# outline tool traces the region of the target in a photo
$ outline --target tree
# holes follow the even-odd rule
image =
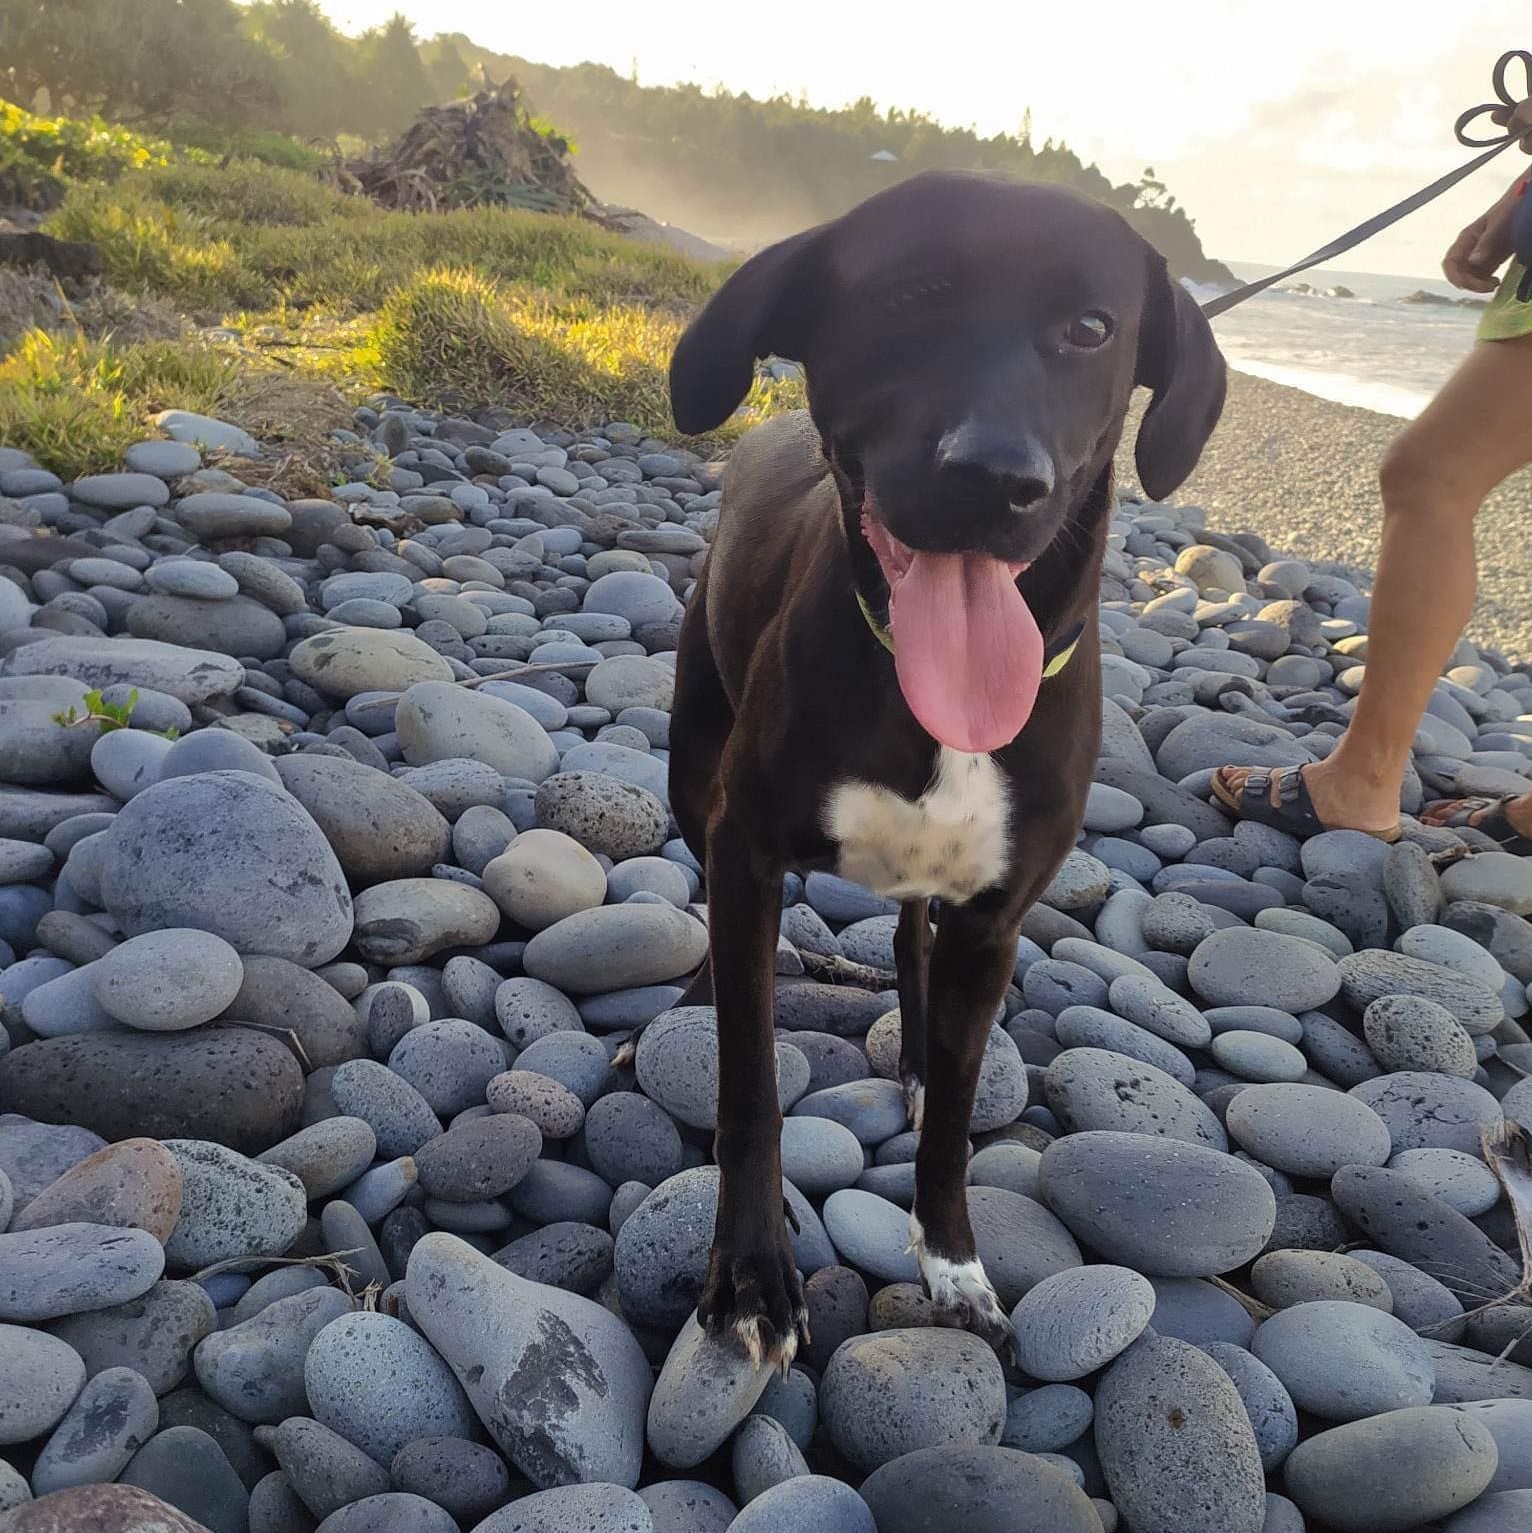
[[[46,88],[54,107],[101,114],[119,121],[160,125],[178,118],[201,118],[239,124],[271,111],[281,98],[274,59],[262,49],[251,47],[242,30],[240,8],[228,0],[73,0],[0,0],[0,54],[10,93],[29,100]]]
[[[355,112],[351,104],[351,61],[356,44],[338,33],[313,0],[257,0],[245,10],[245,34],[276,60],[282,100],[279,118],[282,128],[303,138],[332,138],[346,130]]]
[[[430,103],[434,94],[432,83],[418,48],[411,23],[400,13],[395,13],[383,27],[367,33],[361,38],[357,75],[362,112],[368,126],[363,131],[382,137],[392,137],[402,132],[422,107]]]

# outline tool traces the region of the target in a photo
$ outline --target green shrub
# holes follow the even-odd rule
[[[167,164],[178,154],[173,145],[94,118],[44,117],[29,112],[15,104],[0,98],[0,142],[14,153],[65,179],[111,178],[125,169]],[[189,156],[208,162],[212,158],[196,150],[188,150]]]

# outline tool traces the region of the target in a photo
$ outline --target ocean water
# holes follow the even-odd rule
[[[1447,297],[1466,297],[1441,280],[1405,278],[1320,267],[1291,278],[1218,317],[1213,323],[1221,348],[1234,368],[1334,401],[1412,419],[1472,346],[1478,309],[1403,303],[1404,296],[1421,289]],[[1242,281],[1254,280],[1279,268],[1229,262],[1230,269]],[[1350,298],[1324,296],[1324,290],[1341,285],[1356,294]],[[1317,291],[1311,295],[1287,290],[1304,281]],[[1223,288],[1192,287],[1205,300]]]

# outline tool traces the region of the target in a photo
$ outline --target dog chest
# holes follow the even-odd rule
[[[990,755],[961,753],[941,746],[931,783],[918,799],[911,800],[886,787],[855,781],[838,782],[826,797],[824,829],[838,845],[838,873],[894,900],[935,896],[958,904],[1003,880],[1010,858],[1010,805],[1007,781]]]

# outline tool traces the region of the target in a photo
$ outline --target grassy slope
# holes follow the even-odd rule
[[[281,374],[286,417],[302,416],[304,388],[312,389],[315,413],[335,423],[336,390],[350,400],[384,389],[418,402],[468,408],[493,405],[577,427],[617,417],[671,436],[664,367],[681,327],[725,272],[575,220],[495,209],[421,215],[392,213],[331,190],[304,173],[243,160],[223,168],[103,141],[112,163],[94,165],[85,149],[69,161],[62,201],[44,225],[50,234],[99,244],[109,287],[186,320],[170,338],[137,339],[83,309],[36,329],[37,292],[0,297],[0,445],[22,447],[65,476],[110,466],[125,445],[143,434],[149,413],[172,405],[240,416],[272,395],[270,374]],[[734,432],[760,413],[799,396],[795,385],[758,387]],[[198,333],[211,325],[229,334],[211,342]]]

